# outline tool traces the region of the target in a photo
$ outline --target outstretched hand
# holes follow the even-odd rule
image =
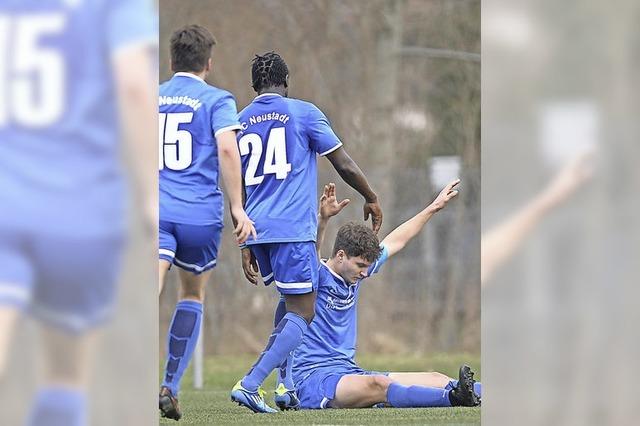
[[[335,183],[330,183],[324,186],[323,194],[320,199],[320,215],[322,219],[327,219],[338,214],[345,207],[350,203],[350,199],[345,199],[339,202],[337,200],[335,188]]]
[[[445,186],[445,187],[438,195],[430,205],[434,212],[438,212],[446,206],[449,201],[458,195],[459,191],[454,188],[460,183],[460,179],[456,179]]]

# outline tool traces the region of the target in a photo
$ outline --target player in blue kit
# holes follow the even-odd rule
[[[138,200],[147,209],[149,225],[156,222],[153,212],[158,208],[152,169],[144,166],[155,150],[152,128],[156,120],[152,76],[156,34],[151,5],[143,0],[46,1],[36,0],[7,0],[0,3],[0,166],[0,342],[0,377],[5,372],[7,351],[14,346],[12,332],[21,323],[22,313],[28,313],[39,319],[39,354],[43,356],[43,376],[29,414],[28,425],[88,425],[88,374],[93,363],[92,348],[97,330],[112,317],[115,306],[116,289],[125,239],[125,202],[127,190],[121,162],[122,129],[129,135],[139,191]],[[11,407],[3,407],[3,424]]]
[[[468,366],[461,366],[458,381],[437,372],[405,373],[366,371],[355,363],[355,352],[357,336],[357,304],[362,281],[369,276],[378,272],[386,261],[400,251],[413,238],[417,235],[434,214],[446,206],[449,201],[457,195],[458,179],[445,187],[430,205],[394,230],[379,243],[376,235],[363,225],[353,222],[345,224],[339,229],[330,259],[321,262],[319,283],[315,317],[293,357],[293,376],[300,401],[301,408],[311,409],[328,408],[365,408],[379,404],[395,407],[421,407],[474,406],[480,403],[481,384],[473,381],[473,374]],[[320,247],[329,218],[339,213],[350,200],[336,201],[334,184],[328,184],[320,201],[320,217],[318,231],[318,247]]]
[[[255,230],[242,205],[242,184],[240,170],[240,158],[236,143],[236,131],[241,129],[233,96],[227,92],[209,85],[204,80],[212,69],[211,51],[215,41],[210,32],[201,26],[189,25],[176,31],[170,39],[171,63],[174,76],[160,86],[159,98],[160,154],[159,159],[160,179],[159,287],[161,291],[166,274],[172,263],[180,267],[181,291],[169,329],[165,373],[159,396],[159,406],[163,416],[177,420],[181,418],[177,397],[182,376],[191,358],[199,336],[205,285],[216,263],[223,224],[223,195],[218,183],[218,169],[223,173],[233,219],[237,225],[234,232],[239,243],[243,243],[249,235],[256,236]]]
[[[268,285],[274,283],[283,297],[275,314],[275,328],[264,351],[248,373],[232,390],[231,399],[257,412],[275,412],[264,401],[260,386],[270,372],[281,365],[298,345],[314,315],[315,291],[318,279],[318,263],[315,245],[317,221],[317,155],[326,156],[343,179],[364,197],[364,218],[372,217],[373,230],[377,233],[383,220],[376,194],[371,189],[364,174],[352,160],[331,128],[325,115],[311,103],[287,97],[289,72],[285,62],[278,54],[271,52],[254,58],[252,65],[252,85],[258,96],[239,114],[243,130],[237,143],[240,150],[246,195],[245,208],[255,223],[258,239],[249,239],[243,253],[243,269],[248,280],[257,284],[257,264],[264,283]],[[281,396],[294,406],[296,399],[292,381],[290,381],[279,386]]]

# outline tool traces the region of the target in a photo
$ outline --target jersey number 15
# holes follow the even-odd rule
[[[260,184],[263,180],[265,174],[275,174],[275,178],[283,181],[291,170],[291,164],[287,162],[287,157],[285,135],[285,127],[278,128],[273,128],[269,133],[265,153],[263,169],[263,174],[258,176],[257,171],[263,152],[263,142],[261,138],[258,134],[252,133],[244,135],[239,141],[240,156],[244,156],[250,154],[245,175],[245,185],[250,186]]]
[[[190,132],[183,129],[179,129],[180,124],[190,124],[193,118],[193,112],[187,113],[159,113],[159,170],[161,170],[166,166],[168,169],[177,171],[187,169],[192,163],[192,136]]]

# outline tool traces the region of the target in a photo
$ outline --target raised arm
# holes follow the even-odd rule
[[[539,222],[551,211],[566,200],[592,176],[594,151],[590,150],[579,154],[567,163],[551,182],[548,187],[508,218],[485,233],[481,237],[481,286],[485,284],[494,271],[508,259],[531,233]]]
[[[239,243],[243,243],[252,234],[255,240],[257,237],[253,223],[249,218],[243,208],[242,189],[243,188],[241,175],[240,156],[238,151],[235,132],[233,131],[226,131],[221,133],[216,137],[218,149],[218,154],[220,167],[224,180],[226,192],[229,198],[230,206],[235,227],[234,232]]]
[[[330,183],[324,186],[323,193],[320,199],[319,207],[318,222],[316,246],[317,247],[318,257],[322,257],[320,252],[329,218],[336,215],[351,201],[349,199],[345,199],[339,202],[337,200],[334,183]]]
[[[445,207],[449,201],[457,195],[458,191],[454,189],[461,181],[457,179],[445,186],[445,187],[434,200],[434,201],[416,215],[399,226],[383,239],[382,243],[387,249],[389,258],[404,248],[406,244],[420,232],[426,223],[430,220],[433,215]]]
[[[373,191],[370,186],[365,175],[354,161],[350,157],[344,148],[341,147],[326,155],[327,157],[343,180],[362,195],[366,201],[363,208],[365,222],[371,215],[372,221],[373,232],[377,233],[382,225],[383,216],[381,208],[378,202],[377,196]]]

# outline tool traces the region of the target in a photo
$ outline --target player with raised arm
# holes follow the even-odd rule
[[[365,176],[348,154],[331,128],[325,115],[313,104],[288,97],[289,73],[285,61],[276,53],[270,52],[254,58],[252,65],[252,85],[258,96],[239,114],[243,130],[238,142],[242,163],[246,195],[245,208],[255,223],[259,240],[247,240],[248,248],[243,249],[243,268],[248,281],[257,284],[257,265],[265,285],[274,283],[282,296],[274,321],[275,328],[264,351],[248,373],[232,390],[231,399],[257,412],[275,412],[264,401],[260,386],[270,372],[284,363],[289,355],[299,344],[314,315],[315,293],[318,276],[318,260],[315,246],[317,222],[317,201],[315,196],[317,185],[317,155],[326,156],[344,180],[364,197],[364,218],[371,216],[374,233],[378,231],[382,222],[382,214],[376,195],[370,187]],[[288,383],[281,383],[280,392],[295,407],[296,399],[293,384],[289,376]]]
[[[302,343],[293,354],[293,376],[302,409],[333,408],[365,408],[380,404],[393,407],[427,407],[474,406],[480,404],[481,385],[473,381],[473,374],[468,366],[461,366],[458,381],[436,372],[401,373],[393,372],[384,373],[364,370],[355,361],[355,350],[357,338],[357,306],[362,280],[379,271],[385,262],[405,247],[408,242],[418,234],[433,215],[446,206],[448,202],[458,194],[456,180],[447,185],[427,207],[387,235],[380,244],[375,234],[361,224],[351,222],[344,225],[339,229],[330,259],[321,262],[315,318],[309,326]],[[337,202],[334,183],[326,186],[320,202],[318,234],[318,248],[320,247],[329,218],[339,213],[350,200]]]
[[[180,267],[181,291],[169,329],[165,373],[159,396],[159,406],[163,416],[177,420],[182,417],[177,399],[182,376],[191,358],[198,339],[202,314],[205,286],[216,263],[223,224],[223,195],[218,183],[218,169],[223,174],[235,226],[234,233],[240,244],[250,235],[256,236],[255,230],[242,205],[242,183],[240,171],[240,159],[236,142],[236,131],[240,130],[235,101],[230,93],[207,84],[204,80],[212,69],[211,53],[215,41],[209,30],[197,25],[190,25],[175,31],[170,40],[172,78],[160,86],[159,100],[160,150],[159,162],[160,178],[159,286],[161,291],[166,274],[172,263]]]

